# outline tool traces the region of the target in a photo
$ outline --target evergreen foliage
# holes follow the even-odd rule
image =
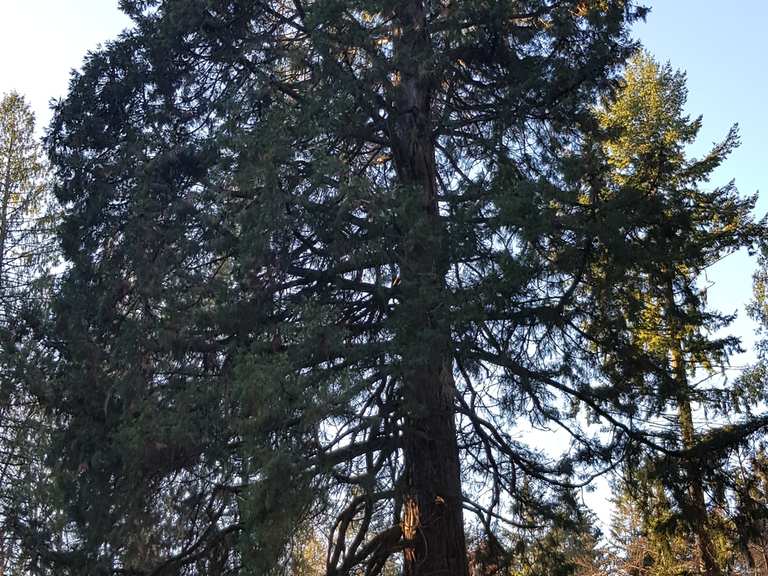
[[[693,489],[710,479],[699,472],[764,422],[754,418],[727,429],[693,430],[685,416],[660,433],[647,422],[724,396],[692,383],[693,372],[722,364],[737,341],[710,336],[729,319],[706,310],[696,278],[705,267],[763,234],[749,214],[755,199],[741,199],[731,185],[704,192],[702,185],[736,143],[735,132],[703,159],[690,161],[683,152],[700,125],[683,116],[683,77],[638,56],[621,85],[617,72],[636,48],[626,30],[645,11],[628,1],[380,0],[121,0],[135,27],[89,56],[57,110],[46,143],[64,213],[58,235],[67,264],[50,310],[34,316],[28,389],[54,424],[42,445],[49,482],[24,494],[24,512],[13,527],[30,554],[29,573],[144,576],[315,573],[317,533],[328,539],[322,574],[468,575],[467,533],[484,545],[491,564],[519,574],[589,574],[599,562],[589,518],[577,506],[572,492],[623,459],[653,461],[653,472],[681,510],[705,514]],[[560,427],[568,440],[559,459],[521,441],[529,427]]]
[[[42,263],[49,261],[51,230],[50,213],[46,211],[47,189],[42,151],[34,133],[34,117],[28,105],[20,94],[12,92],[0,97],[0,321],[7,324],[19,310],[21,293],[28,299],[32,293],[29,285]]]
[[[20,541],[15,525],[23,507],[23,494],[40,484],[46,476],[42,464],[45,436],[40,407],[34,399],[34,385],[44,366],[42,351],[30,329],[34,322],[28,322],[44,309],[50,294],[50,272],[56,254],[52,229],[56,218],[41,147],[34,132],[34,117],[29,106],[20,94],[13,92],[0,98],[0,574],[22,574],[24,564],[29,558]]]
[[[732,251],[753,246],[764,237],[763,223],[755,223],[750,216],[756,197],[740,198],[732,183],[709,190],[703,188],[711,175],[738,143],[735,128],[703,158],[688,160],[685,147],[696,139],[702,119],[691,120],[684,112],[686,97],[685,76],[641,53],[631,60],[616,98],[605,104],[599,119],[611,136],[604,147],[612,178],[606,190],[610,200],[634,207],[632,216],[621,225],[628,245],[645,246],[645,258],[626,261],[626,265],[597,269],[600,305],[598,316],[603,318],[591,330],[601,341],[610,340],[603,362],[606,374],[617,384],[611,390],[622,392],[613,401],[632,418],[633,425],[650,433],[629,453],[619,502],[632,512],[627,519],[640,530],[640,554],[625,548],[626,559],[639,574],[729,574],[734,554],[729,502],[723,489],[731,474],[729,459],[754,429],[765,425],[764,419],[717,428],[715,421],[728,422],[733,405],[754,402],[735,385],[710,384],[719,370],[727,366],[728,355],[739,348],[737,339],[714,335],[732,320],[706,308],[706,288],[701,285],[701,273]],[[599,278],[611,279],[601,286]],[[701,414],[714,423],[700,420]]]

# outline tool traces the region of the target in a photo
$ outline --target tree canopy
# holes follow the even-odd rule
[[[647,11],[627,0],[445,0],[224,0],[121,0],[135,26],[89,56],[56,109],[45,142],[63,215],[57,234],[66,264],[49,303],[24,320],[24,385],[46,419],[42,486],[22,493],[12,527],[27,552],[26,570],[34,574],[147,575],[300,574],[351,575],[586,574],[599,568],[598,536],[574,493],[607,470],[643,468],[673,499],[697,540],[704,574],[719,573],[708,540],[713,524],[704,468],[729,456],[768,421],[752,414],[726,427],[693,428],[692,411],[749,402],[746,388],[703,387],[694,378],[725,363],[738,341],[713,335],[730,319],[707,309],[699,274],[720,257],[762,240],[763,225],[751,216],[755,198],[741,198],[732,184],[706,190],[707,179],[738,142],[734,130],[702,160],[686,158],[701,123],[684,115],[685,77],[637,52],[628,27]],[[525,441],[531,428],[559,429],[560,454]],[[671,410],[677,415],[668,426],[653,426]]]

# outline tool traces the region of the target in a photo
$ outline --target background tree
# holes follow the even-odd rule
[[[669,497],[669,488],[657,477],[652,477],[655,469],[652,464],[634,470],[615,488],[617,499],[611,542],[613,569],[628,574],[674,574],[696,572],[698,558],[690,552],[695,550],[695,535],[676,509],[673,498]],[[722,473],[710,476],[712,483],[706,487],[716,525],[718,564],[725,566],[728,574],[759,575],[766,571],[766,516],[768,508],[765,498],[766,463],[763,433],[754,435],[718,460]],[[763,405],[766,398],[764,354],[764,341],[757,344],[758,361],[727,386],[728,399],[722,406],[733,414],[752,413]],[[749,311],[760,327],[765,324],[765,260],[763,256],[754,278],[755,298]]]
[[[50,223],[46,219],[45,204],[48,199],[42,151],[34,133],[34,115],[21,95],[13,92],[2,96],[0,103],[0,301],[2,305],[2,321],[8,322],[10,316],[18,311],[18,294],[34,277],[33,271],[50,248],[44,243],[52,237]],[[46,239],[41,235],[47,233]]]
[[[41,147],[35,134],[33,114],[22,96],[13,92],[0,98],[0,574],[22,574],[25,555],[12,527],[19,503],[19,493],[41,480],[40,448],[44,443],[39,408],[26,384],[26,378],[37,372],[42,364],[22,366],[36,354],[24,348],[33,340],[21,327],[28,311],[41,308],[48,299],[50,285],[48,275],[55,253],[52,228],[55,218]]]
[[[750,215],[756,198],[741,198],[732,184],[707,190],[702,187],[738,142],[735,128],[702,159],[687,159],[684,148],[695,140],[702,119],[691,120],[683,111],[686,99],[685,76],[641,53],[630,62],[617,97],[606,103],[599,119],[610,135],[603,146],[611,175],[605,188],[606,200],[617,209],[631,208],[634,214],[620,224],[621,235],[613,256],[606,256],[606,265],[594,269],[595,279],[589,283],[598,302],[590,337],[605,347],[602,367],[615,384],[612,391],[616,408],[626,414],[637,429],[658,429],[654,443],[641,441],[630,455],[625,469],[633,473],[625,482],[628,497],[639,493],[646,538],[659,540],[667,531],[666,554],[687,553],[686,533],[695,535],[701,572],[711,576],[726,571],[729,557],[720,511],[726,504],[712,488],[721,484],[718,471],[730,452],[765,422],[765,418],[714,433],[713,425],[697,427],[693,415],[701,412],[725,422],[730,409],[723,404],[724,395],[736,396],[734,387],[706,386],[715,372],[728,364],[728,355],[739,347],[737,339],[714,336],[733,319],[706,309],[706,289],[700,285],[702,272],[731,252],[752,245],[764,235],[762,224],[754,223]],[[659,553],[652,562],[665,573],[675,573],[674,564],[685,565],[685,558],[671,558],[667,568],[660,568]],[[643,249],[646,255],[642,260],[635,257]]]
[[[539,528],[525,533],[520,530],[507,571],[502,573],[512,576],[600,576],[607,573],[607,565],[604,551],[601,547],[601,533],[596,527],[596,520],[593,514],[577,501],[573,492],[564,495],[550,522]]]
[[[732,539],[737,556],[736,565],[744,574],[766,575],[768,568],[768,474],[768,460],[766,456],[765,433],[755,437],[727,462],[728,473],[723,480],[720,490],[727,495],[732,521]],[[763,406],[768,398],[767,376],[765,328],[768,323],[768,266],[763,245],[758,267],[753,279],[753,301],[749,309],[750,316],[757,322],[760,338],[756,344],[757,361],[739,376],[731,391],[733,397],[729,405],[734,413],[751,413]]]
[[[611,553],[611,566],[617,573],[632,576],[667,576],[698,573],[699,569],[696,538],[682,522],[662,483],[644,477],[642,472],[623,481],[622,491],[617,491],[609,545]]]

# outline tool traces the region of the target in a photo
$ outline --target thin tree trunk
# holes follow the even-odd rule
[[[695,519],[695,531],[699,550],[701,569],[706,576],[720,576],[721,572],[715,558],[714,545],[710,536],[708,514],[700,470],[695,463],[688,463],[688,472],[690,481],[689,494]],[[678,413],[679,421],[685,448],[691,448],[695,443],[691,406],[689,399],[684,399],[679,401]]]
[[[9,137],[2,189],[2,199],[0,207],[0,301],[2,300],[5,287],[4,276],[5,272],[6,252],[6,248],[8,232],[8,211],[10,204],[12,190],[11,189],[11,169],[13,150],[15,143],[13,133]]]
[[[401,223],[405,226],[400,253],[402,299],[397,335],[402,351],[404,386],[403,398],[406,414],[404,434],[405,488],[402,521],[404,537],[412,543],[404,552],[404,575],[409,576],[468,576],[467,558],[462,516],[461,480],[455,421],[455,389],[450,327],[444,316],[445,282],[448,264],[445,252],[444,229],[439,216],[435,157],[430,108],[434,81],[430,75],[431,44],[426,24],[426,6],[422,0],[405,0],[397,6],[395,14],[400,27],[395,39],[395,58],[399,65],[400,81],[396,88],[395,111],[390,122],[390,134],[400,193]]]
[[[689,449],[695,445],[695,430],[692,415],[692,408],[688,390],[687,373],[681,340],[682,336],[676,319],[673,286],[669,279],[666,289],[668,323],[672,339],[671,362],[677,391],[678,421],[684,448]],[[700,469],[696,462],[689,461],[686,465],[690,484],[688,490],[690,500],[689,506],[693,515],[693,525],[699,551],[700,569],[705,576],[722,576],[715,557],[714,546],[710,535],[708,514]]]

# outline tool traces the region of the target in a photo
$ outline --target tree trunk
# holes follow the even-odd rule
[[[689,449],[695,445],[695,430],[693,422],[691,402],[689,397],[687,373],[681,339],[682,335],[676,319],[673,285],[670,279],[666,287],[666,305],[672,344],[671,363],[677,390],[678,423],[684,448]],[[689,481],[688,491],[689,495],[689,507],[692,514],[693,525],[699,551],[700,571],[706,576],[721,576],[709,530],[708,514],[700,470],[696,462],[689,460],[686,464]]]
[[[0,201],[0,304],[3,299],[3,293],[6,287],[4,281],[6,257],[6,248],[8,232],[8,212],[10,204],[12,191],[11,180],[12,158],[15,144],[13,134],[9,135],[7,155],[2,186],[2,198]]]
[[[694,461],[687,464],[690,484],[689,489],[690,506],[693,512],[697,542],[699,550],[700,562],[700,569],[705,576],[720,576],[721,572],[715,558],[714,545],[710,537],[708,515],[700,470]],[[695,442],[691,405],[689,399],[680,399],[678,406],[678,416],[685,448],[691,448]]]
[[[390,135],[397,176],[402,236],[399,251],[402,297],[397,323],[397,337],[402,356],[403,374],[405,486],[401,522],[405,539],[412,542],[404,551],[404,575],[409,576],[468,576],[467,558],[462,516],[461,480],[455,421],[455,390],[450,325],[445,314],[445,281],[448,265],[445,247],[445,231],[439,216],[435,154],[431,116],[431,103],[434,81],[431,71],[432,52],[424,1],[405,0],[398,4],[395,13],[399,28],[394,37],[395,58],[399,69],[399,83],[395,88],[393,113],[390,119]]]

